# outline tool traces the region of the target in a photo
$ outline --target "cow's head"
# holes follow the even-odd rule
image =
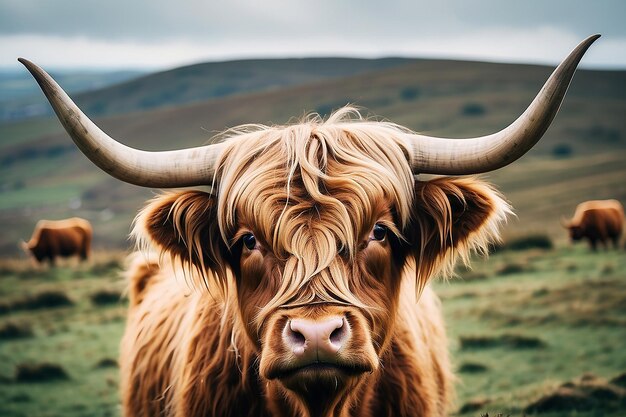
[[[403,276],[415,277],[413,287],[418,293],[432,275],[442,270],[449,272],[456,257],[466,258],[472,249],[484,250],[509,208],[492,189],[478,180],[442,178],[430,181],[415,180],[414,174],[473,174],[497,169],[519,158],[539,140],[556,113],[579,60],[596,37],[588,38],[557,68],[526,112],[505,130],[485,137],[457,140],[420,136],[393,124],[349,119],[350,109],[341,110],[325,122],[315,119],[287,127],[267,127],[238,133],[216,145],[177,151],[149,153],[128,148],[107,136],[84,115],[47,74],[30,62],[24,61],[46,93],[65,127],[84,153],[107,172],[127,182],[153,187],[212,185],[212,192],[186,191],[158,196],[138,217],[137,230],[150,241],[200,275],[208,287],[236,293],[237,313],[258,353],[261,377],[280,387],[313,415],[321,415],[347,400],[346,393],[368,378],[375,378],[382,352],[387,348],[396,315]]]
[[[31,247],[30,242],[27,242],[23,240],[20,240],[19,245],[19,246],[26,256],[32,260],[37,260],[35,261],[41,262],[43,258],[39,252],[35,250],[36,246]]]
[[[578,221],[573,220],[568,220],[562,217],[561,222],[562,227],[566,229],[572,242],[576,242],[582,240],[584,237],[584,231],[582,225],[580,225]]]
[[[584,238],[584,232],[582,227],[578,225],[569,225],[568,228],[571,241],[575,242],[580,240]]]
[[[27,255],[29,255],[31,254],[31,250],[27,242],[23,240],[20,240],[19,242],[19,246],[23,252]]]
[[[365,379],[376,376],[381,354],[386,350],[396,316],[403,275],[413,276],[419,290],[436,270],[449,267],[456,254],[466,255],[471,247],[483,248],[494,235],[496,222],[502,219],[508,208],[491,188],[475,179],[441,179],[425,182],[415,180],[406,158],[406,148],[397,138],[404,132],[394,125],[345,119],[350,109],[343,109],[324,123],[315,119],[295,126],[267,128],[226,140],[226,149],[218,162],[214,192],[185,191],[156,198],[139,216],[136,229],[139,236],[147,238],[207,279],[237,293],[238,315],[259,354],[261,376],[293,392],[309,407],[332,407],[334,402],[320,399],[342,400],[344,394]],[[235,289],[228,288],[231,272]],[[311,410],[313,416],[325,410]]]

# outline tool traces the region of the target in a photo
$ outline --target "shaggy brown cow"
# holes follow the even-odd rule
[[[510,208],[490,186],[474,178],[460,179],[445,177],[429,181],[416,180],[415,173],[468,174],[498,169],[520,157],[541,137],[555,115],[580,58],[597,36],[584,41],[556,70],[525,113],[505,130],[482,138],[458,140],[421,136],[394,124],[362,120],[352,109],[341,109],[324,122],[315,116],[295,125],[270,127],[248,126],[237,129],[219,144],[177,151],[145,152],[123,146],[96,127],[45,72],[30,62],[23,61],[40,84],[65,127],[83,152],[96,164],[119,179],[144,186],[168,188],[212,184],[211,192],[185,190],[156,197],[138,216],[134,234],[144,246],[156,249],[158,262],[139,260],[130,272],[130,311],[121,349],[121,392],[126,416],[445,416],[452,394],[452,379],[439,301],[427,284],[432,275],[450,272],[457,257],[466,261],[472,250],[485,251]],[[194,292],[186,288],[176,276],[197,287]]]
[[[32,236],[29,242],[21,242],[21,246],[27,254],[31,254],[40,264],[48,260],[53,266],[57,257],[65,257],[78,256],[82,260],[86,260],[89,256],[92,237],[92,228],[90,223],[86,220],[81,218],[73,218],[55,221],[45,220],[41,220],[37,223]]]
[[[592,250],[596,251],[598,241],[608,250],[608,244],[611,240],[616,250],[619,248],[619,243],[624,225],[624,210],[622,204],[616,200],[594,200],[581,203],[576,207],[574,217],[569,221],[564,221],[563,224],[569,231],[572,242],[579,241],[583,239],[587,239]]]

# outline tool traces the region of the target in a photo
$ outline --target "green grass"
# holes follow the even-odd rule
[[[626,261],[623,252],[590,253],[584,246],[572,248],[567,247],[549,251],[534,250],[515,253],[504,252],[493,256],[486,262],[477,263],[474,273],[481,271],[487,279],[465,281],[461,280],[435,284],[444,304],[454,361],[459,367],[465,363],[481,364],[487,368],[486,372],[461,374],[461,382],[458,386],[460,407],[473,399],[489,399],[488,404],[464,416],[476,416],[480,413],[521,415],[525,407],[561,384],[589,372],[608,379],[626,371],[626,353],[621,347],[626,339]],[[503,335],[514,335],[541,340],[545,346],[537,347],[517,348],[508,344],[494,344],[481,348],[461,349],[460,339],[470,336],[496,339]],[[524,265],[532,271],[498,276],[495,271],[513,263]],[[590,412],[571,415],[584,416],[597,415]],[[607,415],[623,415],[624,409],[616,413]],[[564,410],[561,415],[570,415]]]
[[[119,342],[122,334],[125,315],[125,300],[109,304],[104,307],[97,307],[90,300],[90,295],[99,291],[121,291],[124,285],[119,275],[120,255],[108,255],[98,255],[91,265],[74,266],[72,261],[57,269],[33,269],[28,263],[15,261],[3,261],[0,276],[0,300],[5,302],[22,299],[26,296],[53,289],[64,293],[74,301],[74,305],[40,310],[22,310],[0,315],[0,322],[15,321],[30,324],[34,330],[34,337],[0,341],[0,380],[4,380],[0,389],[0,416],[110,416],[119,415],[117,390],[118,372],[114,367],[98,367],[98,363],[104,359],[117,359]],[[67,380],[27,383],[13,381],[16,367],[22,363],[37,364],[44,362],[59,365],[70,376]]]
[[[610,379],[626,370],[626,352],[623,348],[626,332],[626,258],[623,253],[614,251],[591,253],[583,246],[547,250],[509,251],[497,253],[487,260],[475,259],[473,271],[459,269],[459,277],[446,282],[438,281],[433,285],[443,300],[453,360],[456,369],[464,368],[459,374],[457,408],[472,402],[479,404],[462,416],[476,417],[483,413],[522,416],[524,408],[568,381],[577,381],[583,374],[592,373],[601,378]],[[61,291],[74,301],[73,305],[40,310],[22,310],[0,315],[0,325],[9,322],[27,324],[32,328],[33,335],[0,341],[0,416],[119,416],[118,369],[112,366],[102,367],[99,363],[117,359],[126,311],[125,300],[99,305],[91,300],[96,294],[121,292],[125,288],[120,276],[123,254],[98,254],[92,264],[78,265],[70,261],[55,269],[35,269],[23,260],[5,260],[0,262],[0,302],[10,302],[49,290]],[[13,381],[16,367],[23,363],[39,364],[44,362],[60,365],[70,379],[35,383],[20,383]],[[565,411],[540,415],[590,417],[599,415],[622,416],[626,409],[576,412]],[[501,275],[495,272],[510,264],[525,265],[526,271]],[[461,348],[460,339],[469,337],[482,338],[488,343]],[[463,279],[472,274],[481,274],[481,279]]]

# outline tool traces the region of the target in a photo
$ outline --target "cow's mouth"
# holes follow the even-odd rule
[[[314,379],[323,379],[326,377],[343,377],[356,376],[365,373],[371,373],[373,369],[369,366],[364,364],[350,364],[334,363],[317,361],[308,364],[292,367],[280,368],[276,368],[270,371],[268,375],[268,379],[275,379],[286,380],[295,377],[302,377]]]

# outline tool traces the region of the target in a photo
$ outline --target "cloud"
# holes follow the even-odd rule
[[[304,39],[283,39],[269,42],[265,39],[204,41],[200,40],[176,39],[157,42],[105,40],[94,40],[84,37],[71,37],[23,35],[0,37],[0,66],[15,66],[17,57],[22,56],[49,68],[163,68],[179,66],[196,62],[259,57],[347,56],[366,57],[401,56],[537,63],[555,65],[583,38],[575,34],[549,27],[530,30],[495,28],[472,31],[462,35],[426,36],[396,39],[379,38],[375,35],[335,37],[322,34]],[[582,62],[583,67],[601,67],[626,68],[626,37],[607,39],[603,36],[591,49]]]
[[[626,12],[626,3],[622,0],[603,0],[595,3],[584,0],[529,0],[513,2],[498,0],[448,0],[439,2],[428,0],[313,0],[233,0],[220,2],[204,0],[186,0],[182,2],[167,0],[0,0],[0,35],[40,35],[70,37],[85,37],[96,40],[107,40],[145,42],[173,39],[254,39],[307,38],[322,33],[337,38],[347,35],[365,35],[373,33],[382,38],[398,38],[405,36],[459,34],[482,28],[505,27],[517,30],[530,30],[537,27],[549,26],[583,35],[589,32],[599,31],[612,36],[626,36],[626,26],[622,23]]]
[[[216,2],[204,0],[186,0],[182,2],[167,0],[109,0],[105,1],[95,0],[0,0],[0,35],[36,35],[70,37],[85,37],[96,40],[137,41],[160,41],[172,38],[236,38],[247,37],[252,34],[273,33],[289,33],[307,26],[299,25],[299,21],[313,16],[320,11],[316,3],[305,1],[284,2],[277,0],[251,1],[233,0],[226,2]]]
[[[233,0],[226,2],[195,0],[176,2],[169,0],[53,0],[0,0],[0,67],[14,66],[16,56],[25,56],[51,67],[130,67],[163,68],[201,61],[251,57],[316,56],[338,55],[372,57],[395,55],[524,62],[555,63],[584,37],[598,32],[604,35],[582,62],[587,66],[626,67],[626,26],[622,21],[626,13],[626,3],[622,0],[605,0],[593,3],[586,0],[526,0],[522,2],[448,0],[441,2],[421,0],[315,0],[263,0]]]
[[[24,57],[46,67],[55,68],[159,68],[177,66],[202,60],[207,48],[185,41],[171,41],[160,43],[150,43],[130,41],[114,41],[92,40],[85,37],[67,37],[32,35],[0,36],[0,50],[4,51],[0,57],[0,67],[14,66],[17,57]]]

